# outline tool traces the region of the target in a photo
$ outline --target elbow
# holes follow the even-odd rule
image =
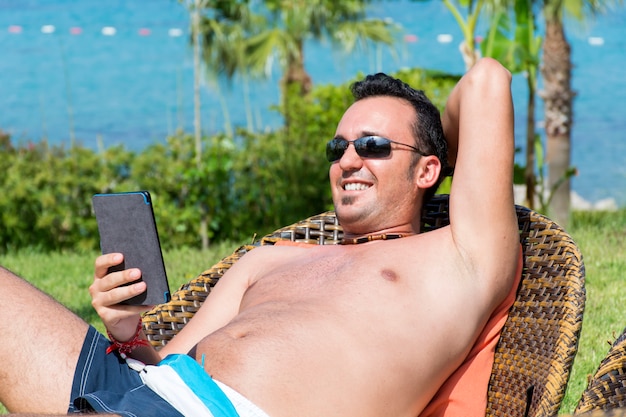
[[[511,89],[512,73],[496,60],[491,58],[483,58],[475,64],[465,76],[468,89],[479,93],[482,101],[492,102],[497,103],[512,99]]]
[[[468,73],[469,76],[471,74],[473,82],[485,83],[491,85],[498,84],[506,85],[509,89],[512,79],[512,73],[498,61],[492,58],[486,57],[480,59]]]

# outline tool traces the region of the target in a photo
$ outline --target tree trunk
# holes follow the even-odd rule
[[[550,214],[556,222],[567,228],[569,220],[570,202],[570,182],[567,177],[571,158],[571,135],[573,98],[575,94],[571,88],[571,48],[565,37],[561,18],[546,16],[546,28],[543,63],[541,70],[543,78],[544,89],[541,95],[545,103],[545,127],[547,143],[546,159],[548,167],[548,190],[553,193],[550,208]],[[562,181],[561,186],[556,185]]]
[[[195,148],[195,159],[197,168],[200,169],[202,162],[202,145],[201,122],[200,76],[201,75],[200,54],[201,49],[200,18],[200,0],[195,0],[193,16],[193,34],[194,38],[193,47],[194,77],[194,126]],[[201,205],[201,218],[199,230],[201,241],[202,249],[205,250],[209,248],[208,229],[208,214],[204,205]]]
[[[466,72],[468,72],[476,63],[481,57],[480,50],[475,47],[475,45],[470,47],[464,39],[459,45],[459,50],[461,54],[465,64]]]
[[[282,79],[283,89],[283,109],[285,129],[289,138],[291,120],[292,106],[289,101],[295,97],[307,97],[312,90],[312,80],[310,76],[307,72],[304,65],[304,54],[302,41],[300,41],[298,47],[298,53],[290,55],[288,59],[286,71]]]
[[[527,136],[526,145],[526,165],[524,174],[526,187],[526,203],[530,209],[535,209],[535,191],[536,185],[535,164],[536,166],[535,157],[535,87],[533,77],[528,76],[528,95],[527,118],[527,123],[526,132]]]
[[[312,79],[305,69],[304,62],[304,54],[302,41],[299,43],[298,50],[298,54],[290,57],[289,60],[287,69],[284,80],[286,86],[289,87],[296,84],[300,86],[300,92],[302,96],[308,95],[312,90]]]

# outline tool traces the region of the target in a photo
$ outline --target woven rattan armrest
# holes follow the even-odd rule
[[[597,370],[593,376],[589,381],[587,387],[583,393],[576,409],[575,414],[583,413],[594,410],[611,410],[626,407],[626,328],[621,335],[615,340],[606,356],[601,362]]]
[[[578,417],[626,417],[626,408],[613,408],[615,409],[603,410],[598,410],[586,412],[581,414],[567,415],[561,415],[558,417],[573,417],[574,415]]]

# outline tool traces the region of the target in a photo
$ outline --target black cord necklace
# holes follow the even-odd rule
[[[382,234],[370,235],[354,238],[343,238],[341,242],[342,245],[349,245],[365,243],[378,240],[389,240],[396,239],[404,237],[409,236],[409,234],[403,234],[397,233],[399,234]]]

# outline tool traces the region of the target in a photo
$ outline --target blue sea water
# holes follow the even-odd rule
[[[106,146],[121,143],[134,150],[163,139],[178,128],[193,130],[193,63],[189,40],[189,16],[185,7],[175,0],[0,0],[0,127],[18,141],[38,141],[46,137],[50,143],[68,143],[73,135],[79,143],[96,148],[98,140]],[[626,9],[619,9],[582,24],[569,21],[566,28],[574,62],[573,87],[577,92],[574,110],[572,163],[579,169],[572,182],[573,190],[591,202],[611,197],[621,206],[626,206],[626,119],[623,115],[626,101]],[[455,21],[440,1],[421,2],[399,1],[373,2],[368,13],[372,16],[391,18],[402,27],[407,37],[400,42],[394,55],[383,49],[362,50],[347,56],[327,45],[311,43],[306,46],[306,64],[316,84],[346,82],[358,72],[394,71],[402,67],[415,66],[462,73],[465,67],[457,48],[462,35]],[[237,79],[231,84],[222,81],[216,86],[206,82],[202,90],[203,130],[208,133],[224,130],[225,123],[244,126],[251,122],[256,129],[280,125],[280,118],[268,107],[278,101],[278,71],[276,67],[269,81],[252,83],[248,95],[253,104],[251,121],[247,119],[243,84]],[[523,148],[525,133],[526,90],[524,77],[516,75],[513,82],[518,146]],[[537,117],[541,121],[543,108],[539,99]],[[220,104],[221,98],[227,102],[227,112]]]

